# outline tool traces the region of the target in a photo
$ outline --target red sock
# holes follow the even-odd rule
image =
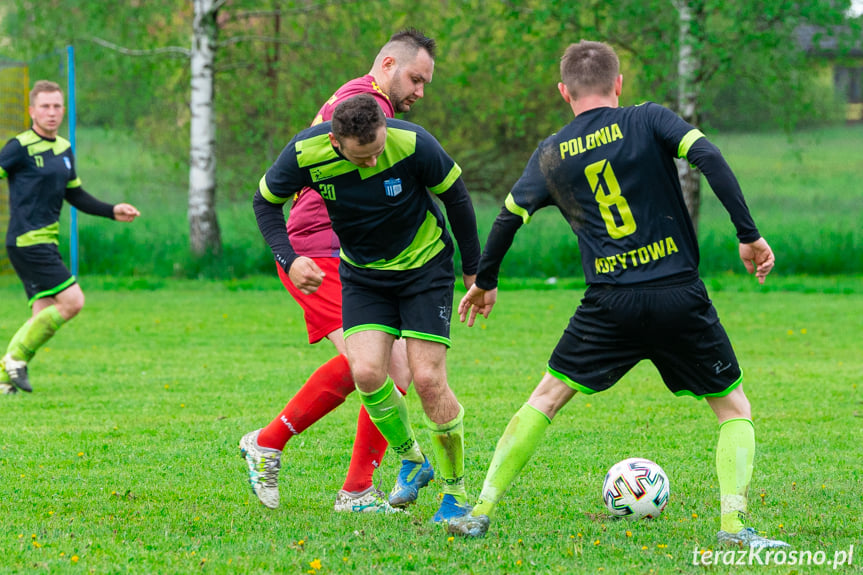
[[[353,451],[347,476],[342,489],[349,492],[362,492],[373,485],[373,474],[379,465],[386,452],[388,445],[386,440],[371,420],[364,406],[362,406],[359,413],[356,435],[353,446]]]
[[[282,450],[291,436],[299,434],[344,402],[346,398],[355,388],[347,359],[339,354],[317,369],[276,418],[259,433],[258,442],[259,446]]]

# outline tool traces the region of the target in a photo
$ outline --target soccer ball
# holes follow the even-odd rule
[[[607,473],[602,488],[602,498],[608,510],[612,515],[633,520],[658,517],[666,506],[670,495],[670,487],[668,477],[659,465],[647,459],[641,458],[629,458],[615,464]]]

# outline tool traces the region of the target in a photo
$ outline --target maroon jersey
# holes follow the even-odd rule
[[[333,231],[324,201],[320,194],[309,188],[305,188],[295,196],[287,222],[287,231],[292,245],[297,254],[308,257],[338,257],[340,246],[338,238]],[[395,110],[387,95],[380,88],[371,74],[346,82],[333,95],[320,109],[311,126],[330,120],[337,105],[346,99],[361,94],[371,94],[377,99],[386,117],[393,118]]]

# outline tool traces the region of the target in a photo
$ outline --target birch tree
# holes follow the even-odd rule
[[[213,105],[214,97],[214,62],[219,30],[217,20],[218,11],[224,4],[224,0],[194,0],[194,12],[192,42],[190,53],[191,83],[190,100],[190,160],[188,206],[188,215],[191,252],[196,255],[216,254],[221,251],[221,238],[216,211],[216,174],[215,125]]]
[[[698,126],[698,96],[701,92],[700,75],[702,68],[699,55],[704,45],[704,0],[676,0],[674,4],[678,14],[679,37],[677,75],[678,84],[677,91],[677,111],[682,118],[694,126]],[[696,231],[701,199],[701,174],[684,158],[675,159],[684,199]]]

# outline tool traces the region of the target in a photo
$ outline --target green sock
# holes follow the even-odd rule
[[[367,393],[357,390],[369,414],[370,418],[393,449],[401,459],[420,463],[424,462],[424,457],[416,441],[409,419],[405,399],[396,388],[392,379],[388,377],[383,386],[375,392]]]
[[[15,359],[27,362],[31,361],[37,350],[54,335],[57,330],[66,322],[55,306],[52,305],[44,309],[26,322],[16,333],[10,342],[7,352]]]
[[[721,529],[730,533],[735,533],[743,529],[743,520],[747,511],[748,492],[752,476],[755,447],[754,426],[750,419],[730,419],[720,425],[716,457],[716,464],[719,482],[721,505]]]
[[[31,317],[21,326],[13,336],[10,341],[7,347],[6,353],[11,354],[13,350],[17,350],[19,348],[20,342],[23,337],[29,329],[29,328],[32,323],[33,318]],[[16,357],[20,360],[24,357]]]
[[[464,409],[460,404],[458,416],[449,422],[442,424],[437,424],[426,418],[426,423],[432,433],[432,450],[435,456],[435,462],[437,467],[436,479],[440,479],[443,483],[443,493],[453,495],[459,504],[467,503],[467,497],[464,479],[464,427],[463,423]]]
[[[524,404],[510,421],[497,445],[478,501],[472,512],[474,516],[483,514],[490,515],[497,504],[526,463],[531,458],[551,421],[546,415],[528,404]]]

